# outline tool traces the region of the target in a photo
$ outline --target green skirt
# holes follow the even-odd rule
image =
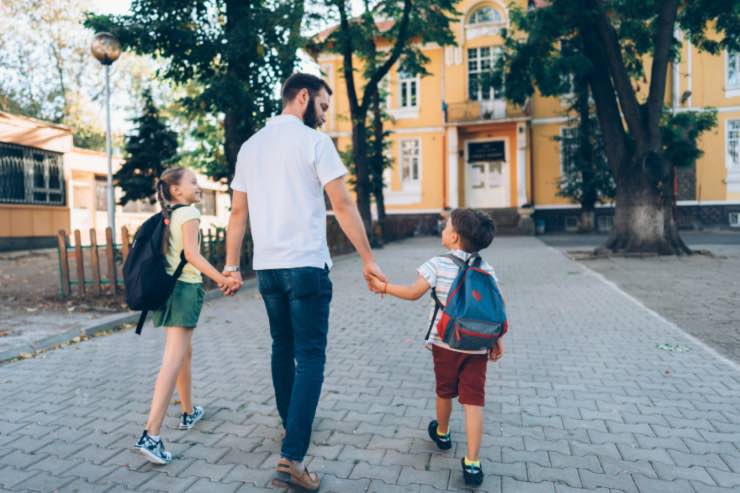
[[[162,307],[152,312],[152,320],[155,327],[165,326],[166,327],[179,327],[195,329],[203,304],[205,292],[201,283],[190,283],[177,281],[174,288],[173,292]]]

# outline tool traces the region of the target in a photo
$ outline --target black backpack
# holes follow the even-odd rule
[[[180,255],[180,263],[172,276],[166,273],[167,262],[163,249],[165,226],[165,218],[161,212],[152,216],[144,222],[136,233],[127,258],[123,266],[123,274],[125,289],[125,300],[130,309],[142,311],[135,333],[140,335],[149,310],[158,309],[166,302],[173,290],[176,282],[187,262],[182,251]],[[171,210],[173,211],[185,205],[177,205]]]

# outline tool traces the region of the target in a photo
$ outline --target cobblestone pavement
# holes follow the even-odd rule
[[[591,272],[533,238],[498,238],[487,257],[496,268],[509,303],[511,326],[505,358],[489,367],[488,398],[482,456],[486,478],[479,492],[582,492],[740,492],[740,372]],[[172,406],[162,434],[177,458],[171,466],[154,467],[128,450],[142,430],[161,352],[162,334],[148,327],[140,338],[129,332],[96,339],[37,358],[0,367],[0,491],[119,491],[266,492],[279,447],[279,434],[269,374],[269,344],[263,307],[253,292],[244,292],[235,300],[216,300],[205,308],[194,342],[194,391],[196,402],[205,406],[208,418],[186,433],[175,430],[177,408]],[[385,492],[427,493],[464,490],[458,463],[464,451],[461,409],[453,413],[453,450],[438,452],[426,437],[426,426],[433,413],[433,379],[430,354],[419,345],[425,329],[427,301],[412,303],[374,297],[365,291],[356,260],[338,261],[333,273],[335,289],[325,387],[307,460],[309,468],[323,474],[322,493]],[[380,264],[395,281],[412,280],[415,267],[440,249],[436,239],[426,238],[391,245],[378,253]],[[686,352],[665,352],[655,346],[667,342],[688,347]]]

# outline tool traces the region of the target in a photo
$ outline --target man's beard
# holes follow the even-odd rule
[[[309,98],[308,105],[304,114],[303,119],[304,124],[310,128],[317,129],[320,125],[316,112],[314,96],[310,94]]]

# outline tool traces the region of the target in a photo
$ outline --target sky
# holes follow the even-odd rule
[[[93,0],[92,2],[94,11],[101,14],[124,14],[129,10],[131,2],[130,0]]]

